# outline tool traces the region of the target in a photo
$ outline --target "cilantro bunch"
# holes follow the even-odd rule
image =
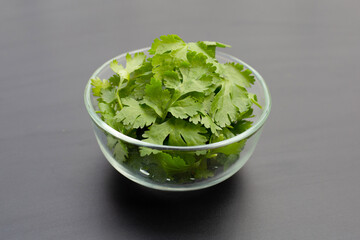
[[[122,66],[114,59],[110,65],[115,74],[108,79],[102,79],[96,78],[91,80],[93,95],[97,97],[99,110],[102,118],[109,126],[129,136],[146,142],[160,145],[187,146],[202,145],[216,142],[233,137],[251,127],[251,122],[245,119],[252,117],[253,109],[253,104],[260,106],[255,95],[246,91],[255,81],[251,71],[236,63],[219,63],[215,57],[216,47],[226,48],[231,46],[216,42],[203,41],[186,43],[177,35],[166,35],[154,40],[150,49],[148,56],[141,52],[132,55],[126,54],[126,66]],[[113,150],[115,158],[132,169],[140,170],[156,181],[165,181],[188,182],[213,176],[220,167],[225,168],[229,167],[237,158],[245,144],[246,140],[213,150],[191,152],[163,151],[147,148],[139,148],[125,143],[108,135],[108,147]]]

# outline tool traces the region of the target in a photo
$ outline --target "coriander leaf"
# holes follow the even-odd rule
[[[130,77],[128,72],[127,71],[120,63],[120,66],[115,58],[110,64],[110,68],[116,73],[121,77],[119,78],[125,79],[129,79]]]
[[[175,59],[178,61],[182,61],[184,65],[185,63],[186,65],[187,59],[187,53],[188,51],[187,46],[184,46],[184,47],[173,51],[170,53],[174,58]]]
[[[195,115],[194,116],[189,118],[189,121],[195,124],[196,124],[200,123],[201,119],[201,114],[200,113]]]
[[[211,93],[205,97],[204,94],[196,94],[198,95],[193,94],[192,96],[198,101],[202,103],[201,113],[204,115],[210,114],[211,110],[212,101],[213,101],[215,94],[216,93]]]
[[[193,92],[202,92],[208,89],[213,84],[212,75],[214,71],[214,67],[210,64],[206,63],[206,57],[201,54],[197,54],[194,52],[190,52],[187,56],[190,64],[182,65],[179,69],[182,79],[180,79],[177,72],[171,71],[165,71],[164,76],[164,85],[176,91],[175,100],[180,97],[188,93]]]
[[[139,53],[135,53],[133,57],[128,53],[126,56],[126,62],[127,60],[126,66],[126,70],[129,74],[142,67],[146,58],[145,54],[141,52]]]
[[[156,149],[145,147],[141,147],[139,148],[140,156],[142,157],[152,154],[157,154],[163,152],[161,151]]]
[[[103,89],[105,89],[111,86],[109,81],[105,79],[103,80],[99,79],[101,78],[95,77],[97,78],[91,79],[91,83],[93,87],[92,90],[94,96],[100,96],[102,88]]]
[[[200,41],[195,43],[194,42],[188,43],[188,48],[190,51],[194,51],[198,53],[202,53],[203,54],[209,58],[210,62],[217,62],[215,58],[215,53],[216,47],[221,47],[223,48],[232,46],[224,44],[218,42],[202,41]]]
[[[114,88],[109,88],[107,89],[102,89],[101,92],[101,97],[103,101],[107,103],[111,103],[117,99],[116,94],[116,89]]]
[[[224,48],[231,48],[231,46],[227,44],[222,43],[213,41],[203,41],[201,42],[208,46],[214,46]]]
[[[177,101],[173,104],[172,105],[168,110],[174,117],[184,119],[188,117],[191,117],[198,113],[202,107],[202,104],[196,101],[195,100],[195,99],[189,96],[185,98]]]
[[[151,71],[152,67],[150,62],[144,62],[142,66],[141,67],[130,74],[130,80],[125,80],[123,84],[121,86],[119,90],[119,96],[121,96],[121,98],[130,97],[134,98],[135,99],[142,99],[145,94],[145,86],[150,83],[150,80],[152,76],[152,72]]]
[[[205,91],[208,87],[212,85],[212,80],[211,76],[215,69],[211,64],[206,63],[206,57],[201,54],[197,54],[193,52],[188,53],[188,58],[191,65],[184,67],[180,67],[180,71],[182,75],[182,83],[178,89],[182,95],[191,92],[201,92]]]
[[[130,125],[134,128],[142,128],[150,125],[156,121],[156,113],[149,107],[145,105],[145,106],[140,105],[140,103],[134,99],[130,98],[124,98],[123,97],[122,102],[124,106],[119,112],[118,111],[115,117],[116,121],[119,121],[126,125]]]
[[[131,77],[131,79],[135,79],[139,77],[144,78],[142,77],[148,78],[152,76],[152,64],[151,59],[146,59],[141,66],[141,67],[132,72]],[[146,61],[147,60],[149,61]]]
[[[127,147],[122,141],[117,139],[111,135],[107,135],[107,146],[111,149],[113,150],[114,157],[119,161],[124,162],[128,156],[128,151]]]
[[[252,122],[251,121],[243,120],[239,120],[241,121],[237,121],[236,124],[234,124],[230,131],[235,135],[236,135],[240,134],[244,132],[252,126]]]
[[[117,139],[112,136],[113,135],[108,134],[107,137],[107,144],[108,148],[113,149],[116,143],[117,143]]]
[[[116,59],[114,59],[110,64],[110,68],[116,73],[121,77],[119,78],[130,80],[130,74],[141,67],[143,64],[146,58],[145,54],[143,53],[135,53],[133,57],[129,54],[126,55],[127,64],[125,69],[120,63],[119,65]]]
[[[114,120],[115,112],[113,108],[107,103],[101,102],[98,104],[102,118],[109,126],[115,129],[117,129],[117,125]]]
[[[165,73],[169,71],[173,71],[173,70],[181,65],[181,61],[176,60],[175,58],[168,53],[163,53],[165,54],[157,55],[153,56],[151,63],[153,67],[152,71],[154,75],[154,79],[155,78],[162,81]]]
[[[251,84],[254,84],[255,78],[251,74],[253,73],[248,69],[244,70],[244,66],[237,63],[238,64],[232,63],[227,63],[223,64],[220,64],[220,73],[223,77],[227,79],[235,85],[246,88],[247,87],[251,87]]]
[[[134,84],[135,86],[132,91],[130,95],[134,96],[135,99],[142,99],[145,94],[145,89],[146,85],[150,83],[151,78],[153,77],[152,68],[151,62],[144,62],[142,66],[138,69],[133,72],[131,77],[134,79]]]
[[[175,71],[170,71],[168,70],[163,73],[164,84],[166,88],[176,89],[181,82],[180,76],[179,72]]]
[[[165,91],[162,87],[162,84],[160,80],[153,78],[152,78],[149,85],[148,83],[145,88],[145,95],[143,100],[141,101],[144,103],[155,110],[155,111],[160,117],[164,119],[166,117],[167,111],[165,108],[170,100],[170,94],[169,90],[165,89]]]
[[[215,47],[210,48],[205,44],[202,42],[192,42],[188,43],[188,48],[191,52],[192,51],[203,54],[204,55],[208,58],[213,59],[215,58]]]
[[[219,64],[215,57],[216,54],[215,49],[216,51],[216,47],[231,47],[228,45],[223,44],[216,42],[201,41],[194,43],[195,42],[188,43],[188,49],[191,51],[205,55],[207,57],[206,62],[211,64],[216,68],[214,72],[218,73],[220,72],[219,68],[220,68]]]
[[[202,101],[202,106],[198,114],[195,115],[189,118],[189,121],[195,123],[195,124],[200,123],[206,127],[206,128],[210,129],[213,134],[218,135],[218,130],[222,130],[221,129],[218,125],[216,125],[212,119],[211,115],[211,105],[214,98],[215,93],[211,93],[210,95],[204,97],[200,96],[197,96],[198,101]]]
[[[245,112],[241,113],[241,114],[239,118],[239,120],[242,119],[250,118],[254,117],[253,112],[253,108],[251,107]]]
[[[116,145],[115,145],[113,154],[114,154],[115,159],[116,159],[121,162],[124,162],[128,156],[128,150],[126,145],[120,140],[118,140]]]
[[[159,39],[155,39],[150,50],[149,51],[150,54],[155,54],[155,56],[153,57],[165,55],[171,56],[172,59],[174,63],[177,62],[187,62],[187,52],[188,48],[187,45],[179,36],[175,35],[160,36],[160,41]]]
[[[115,74],[108,79],[110,83],[114,86],[118,86],[120,81],[120,78],[118,74]]]
[[[179,36],[175,35],[165,35],[160,37],[160,40],[156,38],[153,43],[150,50],[149,51],[150,54],[162,54],[166,52],[177,50],[181,49],[186,47],[186,44]]]
[[[217,131],[222,129],[219,126],[214,123],[210,116],[206,115],[201,117],[201,122],[206,128],[210,129],[212,133],[214,133],[216,135],[218,134]]]
[[[189,121],[195,124],[201,123],[205,128],[210,129],[213,134],[218,135],[218,130],[221,130],[221,126],[220,128],[216,123],[214,123],[212,119],[208,114],[204,115],[201,113],[195,115],[194,116],[189,118]]]
[[[208,132],[203,127],[190,123],[184,120],[172,118],[161,124],[157,124],[155,123],[149,127],[149,130],[144,132],[143,137],[146,139],[143,141],[147,142],[162,145],[165,139],[169,136],[169,145],[178,146],[186,146],[201,145],[207,143],[207,139],[202,133]]]
[[[211,111],[214,120],[220,127],[224,127],[231,124],[232,121],[237,121],[238,111],[237,109],[232,102],[231,97],[231,86],[229,86],[225,85],[216,95],[212,103]]]
[[[221,154],[221,153],[217,155],[216,160],[218,165],[223,165],[223,168],[225,172],[232,164],[234,164],[239,158],[239,154],[229,154],[231,155]]]
[[[243,113],[247,111],[251,107],[252,103],[251,99],[249,98],[247,90],[245,88],[238,86],[233,86],[230,92],[232,101],[235,106],[239,109],[240,113]]]
[[[244,139],[234,143],[216,149],[212,149],[211,152],[212,153],[222,153],[228,155],[235,154],[239,154],[242,149],[245,145],[246,141],[246,139]],[[216,142],[223,141],[223,140],[231,138],[235,136],[235,134],[231,132],[231,130],[227,128],[224,128],[219,136],[212,139],[212,142]]]
[[[134,96],[135,99],[143,99],[143,98],[145,94],[146,85],[150,83],[150,79],[152,78],[144,77],[140,77],[136,78],[134,82],[135,82],[133,90],[130,95]]]
[[[172,157],[170,154],[164,153],[158,153],[160,154],[156,154],[156,156],[160,162],[162,164],[161,165],[168,174],[175,174],[188,171],[191,167],[191,165],[189,165],[180,157],[176,156]]]
[[[245,145],[246,141],[246,139],[243,139],[238,142],[227,145],[226,146],[215,149],[211,152],[216,153],[222,153],[228,155],[235,154],[239,154]]]
[[[214,172],[210,171],[208,168],[207,164],[207,160],[205,159],[203,159],[203,160],[199,162],[199,166],[195,168],[195,176],[193,176],[197,179],[204,179],[215,176],[214,175]]]
[[[214,121],[221,127],[230,126],[231,122],[235,122],[241,115],[241,113],[248,111],[251,107],[252,103],[245,88],[243,87],[244,83],[244,78],[236,78],[239,76],[235,74],[233,75],[228,73],[224,75],[226,76],[221,83],[222,86],[220,91],[216,94],[214,99],[212,103],[211,110]],[[222,65],[229,67],[225,67],[234,70],[235,72],[239,69],[231,65]],[[250,84],[250,82],[247,83]]]

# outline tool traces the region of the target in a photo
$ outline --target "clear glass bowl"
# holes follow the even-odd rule
[[[222,182],[237,172],[248,160],[252,154],[260,137],[263,126],[270,112],[271,104],[270,94],[265,82],[259,73],[249,65],[233,56],[217,51],[216,56],[217,60],[222,63],[229,62],[234,62],[242,64],[246,68],[251,70],[256,79],[255,83],[248,91],[256,94],[262,109],[254,107],[254,113],[255,117],[250,119],[253,123],[252,127],[235,137],[218,142],[205,145],[195,146],[170,146],[151,144],[132,138],[121,133],[107,125],[96,112],[98,109],[96,98],[92,95],[91,87],[91,81],[89,80],[86,86],[84,97],[86,108],[92,120],[95,134],[101,150],[106,158],[114,168],[126,177],[137,183],[147,187],[160,190],[175,191],[186,191],[206,188]],[[162,171],[161,164],[161,159],[157,159],[156,155],[143,157],[140,156],[139,151],[142,148],[148,148],[160,150],[173,156],[184,155],[188,156],[191,155],[195,157],[198,164],[206,164],[206,167],[211,170],[209,175],[200,180],[194,178],[190,167],[188,172],[181,172],[181,179],[173,180],[167,178],[166,172]],[[114,74],[110,67],[111,59],[105,63],[93,73],[90,79],[98,77],[102,79],[107,79]],[[114,149],[122,145],[126,145],[129,151],[127,161],[122,161],[118,160]],[[239,146],[239,153],[227,155],[227,149],[235,145]],[[125,53],[114,58],[122,65],[126,65]],[[129,52],[132,54],[143,51],[146,55],[149,48],[145,48]],[[198,155],[199,151],[206,154]]]

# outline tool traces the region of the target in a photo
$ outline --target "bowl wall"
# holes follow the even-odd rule
[[[145,157],[140,156],[140,149],[142,148],[113,137],[104,131],[95,124],[93,124],[95,135],[101,150],[106,158],[114,168],[126,177],[135,182],[147,187],[160,190],[175,191],[184,191],[195,190],[210,187],[227,179],[237,172],[248,160],[253,153],[257,143],[261,134],[261,129],[248,138],[232,144],[233,145],[245,145],[237,154],[233,154],[227,155],[219,152],[217,158],[221,154],[220,160],[218,159],[212,165],[211,171],[215,175],[199,180],[192,180],[192,177],[180,172],[181,178],[176,180],[167,179],[166,172],[162,171],[158,171],[161,167],[160,162],[156,163],[156,159],[149,159],[149,156]],[[128,157],[125,162],[122,157],[117,157],[114,149],[116,146],[108,144],[113,140],[117,141],[117,144],[124,144],[128,150]],[[184,156],[182,155],[196,156],[196,151],[187,151],[171,150],[173,151],[162,151],[172,156]],[[226,152],[225,148],[230,146],[231,144],[224,147],[206,151],[221,152]],[[208,157],[205,161],[210,165],[213,159]],[[150,171],[155,168],[155,171]]]

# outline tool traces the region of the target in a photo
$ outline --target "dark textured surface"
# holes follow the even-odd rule
[[[185,1],[65,1],[0,1],[0,68],[1,72],[0,107],[0,239],[14,240],[21,239],[232,239],[286,240],[293,239],[360,239],[360,109],[360,69],[359,65],[360,53],[360,1],[309,1]],[[115,171],[102,155],[95,139],[83,102],[83,89],[90,74],[106,60],[120,53],[146,46],[157,36],[177,32],[185,41],[214,40],[234,45],[228,52],[246,61],[261,73],[269,85],[273,99],[273,108],[255,153],[243,169],[228,181],[207,190],[180,194],[173,194],[148,190],[130,182]]]

